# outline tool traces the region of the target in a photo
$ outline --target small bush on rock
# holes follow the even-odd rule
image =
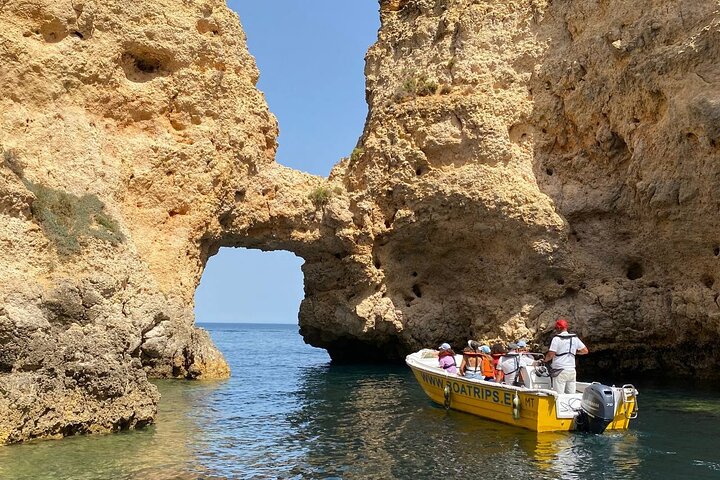
[[[352,163],[356,163],[362,156],[364,153],[364,149],[360,147],[354,148],[350,156],[350,160]]]
[[[430,79],[425,75],[406,78],[398,89],[393,97],[394,101],[399,102],[410,100],[417,97],[431,96],[439,94],[444,95],[450,94],[453,88],[449,85],[440,85],[437,81]]]
[[[79,197],[66,192],[24,180],[25,185],[36,197],[31,206],[32,215],[40,225],[48,238],[53,242],[58,252],[62,255],[68,255],[80,252],[80,244],[79,239],[83,237],[91,237],[117,245],[125,240],[117,222],[106,213],[104,205],[95,194]]]
[[[317,209],[318,208],[325,206],[329,201],[332,195],[330,189],[324,186],[319,186],[314,189],[308,196]]]

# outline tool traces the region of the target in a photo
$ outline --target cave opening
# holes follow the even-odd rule
[[[248,50],[255,59],[259,75],[257,86],[264,95],[271,113],[277,118],[279,132],[275,162],[314,175],[327,176],[334,166],[353,151],[363,130],[368,110],[365,98],[365,53],[377,39],[380,20],[377,2],[351,2],[343,5],[345,22],[338,21],[336,3],[329,0],[302,2],[279,0],[275,2],[245,2],[229,0],[226,5],[237,13],[245,33]],[[297,334],[299,308],[304,296],[301,260],[288,252],[277,251],[268,253],[240,248],[222,248],[208,261],[195,295],[196,324],[222,326],[227,333],[229,324],[283,325],[294,328],[293,337],[302,342],[303,338]],[[277,248],[277,244],[269,245],[270,239],[248,238],[233,245],[250,245],[258,249]],[[226,356],[233,371],[231,344],[224,345],[220,335],[207,328],[216,344]],[[235,195],[235,203],[245,202],[246,190],[238,190]],[[258,339],[258,346],[270,348],[270,338]],[[224,35],[221,27],[214,35]]]
[[[271,113],[277,118],[279,126],[278,148],[275,159],[277,163],[312,174],[326,176],[337,163],[352,152],[364,127],[367,110],[365,98],[365,53],[377,39],[380,22],[377,2],[350,2],[343,5],[345,21],[339,21],[336,12],[337,3],[330,0],[303,2],[280,0],[276,2],[245,2],[229,0],[226,5],[237,13],[245,33],[248,49],[255,59],[259,73],[258,88],[263,92]],[[208,261],[195,297],[196,322],[202,325],[208,323],[263,323],[298,324],[299,306],[304,296],[301,260],[288,252],[265,253],[241,248],[223,248]],[[260,238],[249,239],[256,248],[269,248]],[[243,202],[247,192],[238,190],[235,195],[235,202]]]

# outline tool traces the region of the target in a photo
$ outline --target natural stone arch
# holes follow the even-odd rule
[[[544,338],[555,315],[571,313],[603,363],[628,369],[697,368],[698,374],[716,375],[718,322],[716,194],[717,186],[717,23],[716,2],[653,1],[641,8],[620,0],[549,3],[382,1],[380,38],[367,55],[369,117],[359,147],[324,180],[274,165],[277,125],[255,85],[258,73],[235,15],[216,0],[196,4],[164,0],[152,2],[33,2],[3,1],[0,34],[0,112],[0,214],[2,218],[0,338],[0,443],[37,437],[128,428],[151,421],[157,396],[145,375],[202,378],[228,375],[222,357],[193,322],[192,297],[208,257],[221,246],[290,250],[305,259],[307,297],[301,307],[300,328],[307,341],[327,349],[335,359],[394,358],[442,340]]]

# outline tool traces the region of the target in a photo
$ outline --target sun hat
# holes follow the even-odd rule
[[[517,342],[517,346],[520,348],[524,348],[527,347],[527,343],[523,340],[521,340]]]
[[[559,330],[566,330],[568,327],[568,323],[565,319],[559,318],[555,323],[555,328]]]
[[[442,351],[451,349],[451,346],[447,343],[442,343],[438,349]]]
[[[482,345],[480,348],[481,352],[483,353],[490,354],[491,352],[491,350],[489,346],[487,345]]]
[[[508,344],[508,350],[515,350],[519,347],[518,346],[516,343],[512,343],[512,342]]]

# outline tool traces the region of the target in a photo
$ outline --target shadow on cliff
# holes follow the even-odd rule
[[[717,35],[704,27],[717,21],[717,6],[709,0],[692,4],[667,1],[629,10],[624,2],[610,1],[600,5],[583,1],[551,3],[533,30],[538,39],[550,46],[528,73],[533,74],[527,86],[535,106],[530,118],[534,173],[539,189],[551,199],[558,214],[566,221],[569,235],[564,247],[574,269],[567,284],[570,294],[548,304],[548,308],[565,308],[576,330],[589,346],[592,354],[580,361],[583,371],[598,378],[613,372],[626,379],[680,375],[684,377],[717,377],[718,348],[716,344],[718,315],[717,242],[716,200],[718,168],[711,159],[717,156],[716,129],[708,128],[710,116],[717,118],[717,109],[708,108],[708,98],[716,96],[717,82],[699,82],[694,72],[716,71]]]

